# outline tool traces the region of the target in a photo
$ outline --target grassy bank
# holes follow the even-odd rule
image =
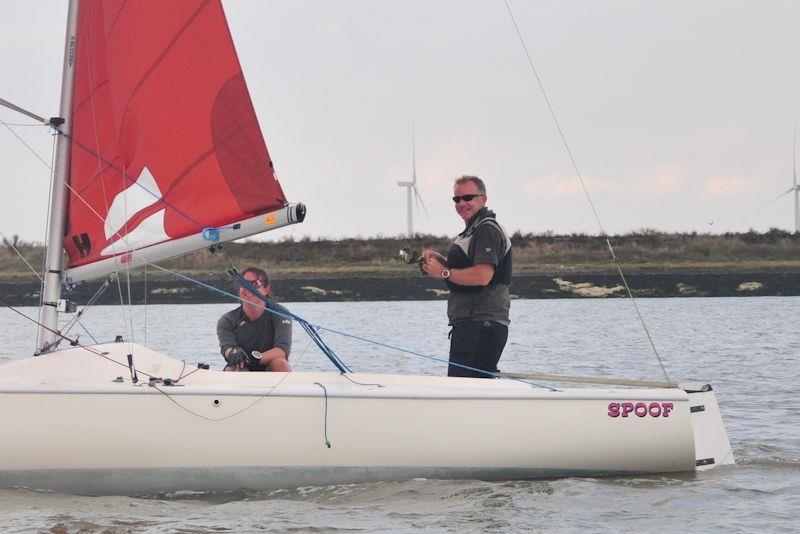
[[[398,260],[399,248],[411,247],[417,250],[431,247],[446,254],[451,242],[451,237],[419,236],[412,240],[405,238],[378,238],[332,240],[286,239],[275,242],[228,243],[214,254],[206,250],[165,262],[166,267],[188,273],[209,275],[223,273],[228,266],[264,265],[275,275],[331,275],[357,272],[364,273],[402,274],[412,268]],[[755,232],[719,234],[670,234],[648,230],[609,237],[617,257],[628,271],[712,270],[725,272],[763,270],[800,270],[800,235],[773,229],[764,233]],[[523,234],[517,232],[512,237],[515,271],[536,273],[559,272],[600,272],[613,271],[614,267],[605,237],[585,235]],[[0,277],[6,280],[33,276],[27,266],[9,246],[0,248]],[[41,269],[44,246],[16,241],[16,247],[36,269]],[[158,278],[159,274],[150,270],[149,276]]]
[[[419,235],[416,239],[394,238],[315,240],[231,243],[214,253],[206,250],[165,262],[165,266],[221,288],[231,288],[226,269],[233,264],[241,269],[251,265],[266,266],[274,280],[273,289],[277,298],[286,301],[418,300],[447,298],[447,291],[442,281],[422,277],[416,267],[399,261],[398,252],[401,247],[433,248],[446,253],[451,238]],[[609,238],[635,296],[647,297],[742,296],[800,296],[800,235],[774,230],[764,233],[753,232],[721,235],[673,234],[644,231]],[[627,295],[611,258],[605,238],[585,235],[517,234],[513,236],[515,270],[511,290],[515,298],[594,298],[621,297]],[[229,298],[156,269],[137,269],[130,279],[133,302],[168,303],[228,302]],[[0,296],[10,304],[35,305],[39,300],[40,283],[9,246],[0,248]],[[13,243],[35,268],[42,265],[44,247],[20,242]],[[77,286],[68,298],[79,302],[87,302],[101,282],[97,281]],[[100,303],[112,303],[119,298],[113,290],[102,297]]]

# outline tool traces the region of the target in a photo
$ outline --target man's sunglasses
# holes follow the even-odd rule
[[[263,281],[259,279],[254,280],[250,280],[244,279],[251,285],[256,288],[260,288],[264,286],[265,285]]]
[[[467,194],[465,195],[457,195],[452,197],[453,202],[457,204],[458,203],[463,200],[468,202],[473,200],[475,197],[479,197],[486,196],[483,194]]]

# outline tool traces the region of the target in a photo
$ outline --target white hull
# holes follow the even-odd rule
[[[734,462],[713,391],[688,393],[680,389],[563,389],[552,391],[513,381],[412,376],[350,374],[351,381],[337,373],[227,373],[200,369],[173,386],[148,387],[146,374],[175,379],[183,371],[183,363],[134,344],[134,362],[142,382],[133,386],[127,367],[128,343],[92,347],[107,354],[105,359],[80,347],[0,366],[0,423],[5,438],[0,441],[0,487],[20,486],[93,494],[129,494],[187,490],[263,489],[423,477],[501,479],[691,471]],[[609,404],[630,402],[651,407],[648,415],[609,416]],[[326,423],[330,449],[323,443]]]

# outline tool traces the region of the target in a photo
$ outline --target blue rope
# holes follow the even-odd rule
[[[298,322],[322,351],[343,374],[351,371],[322,339],[315,327],[309,323],[304,319],[294,314],[284,307],[258,292],[257,288],[249,281],[245,279],[241,273],[234,267],[228,270],[228,272],[234,280],[250,293],[258,297],[264,302],[266,306],[265,310],[273,309],[280,311]]]
[[[304,319],[291,312],[283,306],[271,301],[274,306],[272,309],[268,307],[255,305],[268,312],[278,316],[291,319],[297,321],[322,351],[334,364],[341,373],[351,372],[350,370],[320,338],[314,326]],[[232,298],[237,301],[244,302],[242,298],[231,293],[201,281],[171,270],[158,265],[152,264],[157,268],[185,280],[213,291]],[[256,294],[260,295],[253,286],[250,286]]]
[[[285,307],[278,305],[287,313],[261,306],[264,310],[282,317],[293,319],[306,324],[313,330],[322,330],[346,337],[407,354],[424,358],[484,374],[500,379],[516,381],[529,385],[557,392],[557,389],[527,380],[519,378],[511,377],[458,363],[406,349],[333,329],[313,324],[288,311]],[[155,267],[187,281],[232,298],[238,301],[244,301],[241,297],[201,281],[163,267],[154,264]]]
[[[437,357],[424,354],[370,339],[361,337],[322,326],[317,326],[318,329],[354,339],[386,348],[439,362],[488,375],[496,378],[517,381],[553,391],[557,389],[520,378],[511,377],[462,364],[457,363]]]
[[[99,343],[98,341],[83,324],[79,320],[78,323],[87,335],[91,338],[95,345]]]

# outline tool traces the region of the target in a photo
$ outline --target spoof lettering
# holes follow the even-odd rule
[[[634,403],[630,402],[611,402],[608,406],[608,417],[628,417],[632,413],[639,418],[643,418],[647,416],[654,417],[668,417],[673,408],[673,403],[669,402],[652,402],[648,403],[644,402],[638,402]]]

